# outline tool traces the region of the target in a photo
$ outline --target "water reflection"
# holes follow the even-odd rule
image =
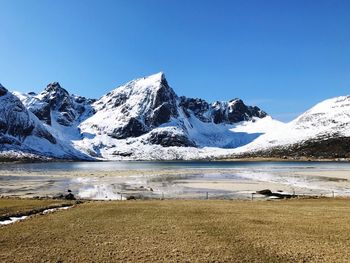
[[[206,198],[207,193],[213,198],[250,198],[252,192],[266,188],[272,188],[277,191],[292,192],[298,191],[307,194],[323,194],[328,195],[335,192],[341,195],[350,195],[350,176],[340,177],[309,175],[295,175],[294,172],[313,171],[329,171],[350,170],[350,163],[324,162],[320,163],[312,162],[86,162],[70,163],[64,162],[59,163],[5,164],[0,166],[0,194],[7,196],[53,196],[70,191],[76,196],[81,198],[102,200],[111,199],[118,200],[132,197],[143,198]],[[113,175],[114,171],[136,171],[122,176]],[[101,175],[101,171],[107,172]]]

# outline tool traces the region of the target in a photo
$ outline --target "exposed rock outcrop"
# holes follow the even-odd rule
[[[133,157],[137,154],[143,154],[139,147],[157,148],[161,147],[182,147],[181,151],[185,151],[184,147],[200,148],[209,147],[234,148],[248,143],[260,134],[236,134],[230,130],[234,124],[244,121],[253,121],[257,118],[264,118],[267,114],[258,108],[245,105],[242,100],[237,99],[226,102],[209,103],[204,100],[182,97],[178,97],[170,86],[163,73],[160,73],[131,81],[113,90],[96,101],[79,96],[72,95],[57,82],[50,83],[41,93],[30,92],[26,94],[16,93],[10,93],[0,85],[0,98],[9,96],[8,104],[2,104],[4,113],[0,118],[0,145],[17,145],[17,149],[21,149],[23,140],[27,142],[26,150],[35,149],[35,154],[41,153],[53,156],[64,156],[70,158],[84,158],[88,155],[92,158],[108,158],[112,156]],[[44,138],[50,143],[58,147],[45,146],[43,142],[36,142],[33,138]],[[165,153],[176,154],[177,148],[164,149]],[[182,157],[176,156],[177,160]],[[152,155],[157,156],[158,152]]]
[[[54,121],[61,125],[66,126],[71,126],[74,122],[78,120],[78,121],[86,115],[86,117],[90,116],[94,113],[90,105],[96,100],[90,100],[83,97],[79,96],[70,95],[67,90],[61,87],[57,81],[52,83],[48,84],[46,88],[40,94],[30,93],[22,95],[23,103],[27,106],[29,110],[33,112],[40,120],[49,125],[52,125],[52,118],[54,118]]]
[[[259,108],[245,105],[243,101],[239,99],[230,100],[229,102],[221,102],[217,101],[211,104],[207,103],[205,100],[182,97],[180,99],[180,105],[186,114],[186,116],[190,116],[191,111],[198,119],[204,122],[213,122],[216,124],[226,123],[227,124],[233,124],[238,122],[251,120],[254,117],[262,118],[267,116],[267,114]]]
[[[34,116],[27,109],[18,98],[1,86],[0,89],[0,93],[3,95],[0,95],[0,136],[2,137],[2,141],[8,143],[11,141],[16,141],[16,144],[31,135],[48,140],[50,143],[55,144],[56,140]],[[15,139],[8,138],[9,135]]]

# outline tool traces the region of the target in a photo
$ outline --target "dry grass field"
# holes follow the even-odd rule
[[[7,262],[349,262],[350,256],[350,199],[317,199],[315,200],[259,201],[250,202],[246,201],[136,201],[86,202],[67,210],[45,215],[37,215],[18,223],[0,227],[0,262]],[[0,199],[0,212],[4,205],[4,201]],[[18,207],[14,199],[13,205]],[[21,203],[21,207],[28,207]]]
[[[34,210],[40,210],[59,206],[72,204],[74,202],[62,200],[44,199],[40,200],[34,199],[17,199],[3,198],[1,199],[0,200],[0,218],[3,216],[9,215],[13,215],[25,213]]]

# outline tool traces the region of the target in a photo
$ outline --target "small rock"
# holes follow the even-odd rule
[[[255,193],[268,196],[272,195],[272,191],[268,189],[266,189],[258,191]]]
[[[63,197],[67,200],[76,200],[75,196],[71,193],[70,193],[64,196],[66,197]]]

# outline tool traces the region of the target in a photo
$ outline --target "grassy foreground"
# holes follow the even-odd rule
[[[67,210],[45,215],[35,216],[27,220],[0,228],[0,262],[348,262],[350,255],[350,200],[343,199],[319,199],[317,200],[296,200],[269,202],[259,201],[254,202],[242,201],[142,201],[88,202]],[[0,199],[0,210],[3,204]]]
[[[70,201],[47,199],[40,200],[32,199],[17,199],[3,198],[5,199],[0,199],[0,218],[3,216],[9,215],[14,216],[34,210],[38,210],[43,209],[55,207],[63,205],[68,205],[74,203]]]

